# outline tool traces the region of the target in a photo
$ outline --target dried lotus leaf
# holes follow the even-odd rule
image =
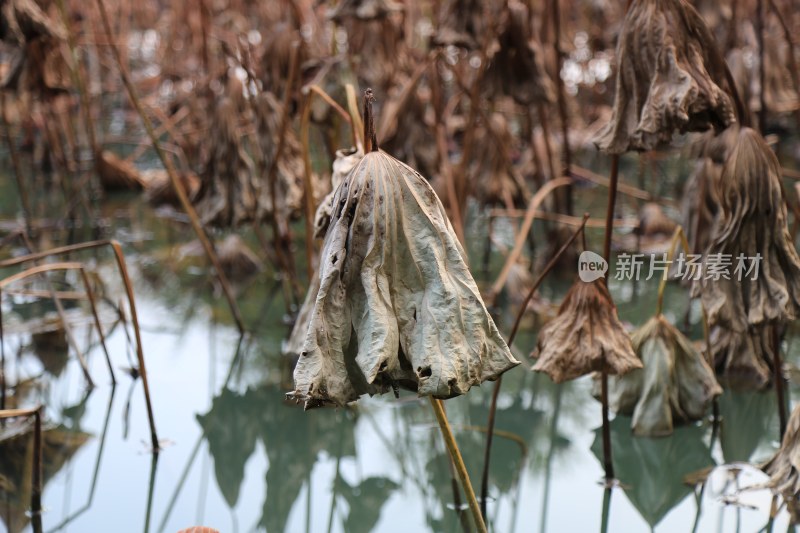
[[[703,131],[712,128],[720,131],[735,121],[731,99],[721,86],[727,86],[724,60],[718,52],[714,37],[700,16],[686,0],[633,0],[624,21],[617,47],[617,62],[616,91],[612,119],[598,134],[595,142],[602,151],[617,154],[632,150],[651,150],[660,142],[669,142],[675,132]]]
[[[722,393],[712,370],[701,354],[697,352],[688,339],[661,315],[651,319],[631,336],[633,348],[643,364],[643,369],[633,371],[625,376],[612,378],[609,384],[610,405],[616,412],[632,416],[632,428],[635,435],[652,437],[672,434],[675,420],[691,421],[702,418],[714,397]]]
[[[532,39],[529,10],[525,4],[516,0],[511,0],[502,15],[502,25],[496,41],[493,45],[488,59],[489,63],[485,75],[485,92],[490,95],[509,95],[519,104],[526,105],[537,103],[553,103],[556,99],[555,87],[544,66],[542,49],[537,42]]]
[[[336,153],[336,158],[333,164],[331,179],[332,190],[321,202],[316,211],[314,221],[314,236],[322,239],[327,231],[333,209],[333,203],[334,197],[339,186],[358,163],[364,155],[362,150],[358,150],[353,147],[348,150],[338,150]]]
[[[775,456],[762,466],[762,470],[771,477],[765,485],[771,488],[782,496],[791,515],[793,524],[800,522],[800,406],[796,406],[791,415],[780,447]]]
[[[603,279],[588,283],[579,280],[574,283],[562,303],[557,316],[542,328],[536,348],[532,356],[539,359],[532,370],[547,373],[554,382],[559,383],[605,369],[610,375],[623,375],[634,369],[643,367],[632,348],[630,338],[618,318],[616,309]]]
[[[305,402],[307,408],[327,403],[343,405],[366,393],[377,394],[401,386],[442,399],[467,392],[470,387],[495,378],[517,364],[488,313],[465,261],[465,254],[454,233],[442,205],[427,181],[414,170],[382,152],[370,152],[362,159],[336,191],[333,204],[334,210],[321,254],[320,285],[305,344],[294,373],[295,391],[290,395]]]
[[[725,254],[733,260],[729,279],[706,276],[699,284],[702,301],[707,312],[710,327],[718,325],[741,333],[751,327],[794,319],[800,306],[800,261],[787,226],[787,211],[782,192],[780,166],[776,157],[759,134],[750,128],[742,128],[719,178],[713,185],[720,210],[712,230],[711,243],[705,253],[706,259],[712,254]],[[757,273],[739,275],[734,273],[740,253],[744,259],[761,257]],[[745,266],[749,268],[754,261],[748,260]]]

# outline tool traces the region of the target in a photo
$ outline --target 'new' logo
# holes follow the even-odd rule
[[[598,254],[591,251],[583,251],[579,257],[578,264],[578,271],[580,279],[585,282],[591,282],[605,276],[605,275],[608,270],[608,263],[603,257]]]

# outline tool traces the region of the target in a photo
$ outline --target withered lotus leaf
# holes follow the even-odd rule
[[[719,212],[712,231],[711,243],[705,253],[706,260],[713,254],[723,254],[732,258],[730,278],[707,276],[700,283],[702,300],[707,312],[710,325],[720,325],[736,331],[743,331],[749,327],[793,319],[800,308],[800,261],[787,226],[787,211],[782,192],[779,162],[760,134],[749,128],[742,128],[718,179],[713,185],[719,204]],[[754,261],[758,261],[758,272],[735,274],[740,254],[745,258],[760,258],[744,264],[749,269]]]
[[[651,150],[660,142],[669,142],[674,132],[702,131],[712,128],[720,130],[735,122],[731,99],[721,87],[725,85],[725,64],[712,34],[696,10],[685,0],[633,0],[625,18],[617,44],[617,60],[616,91],[612,119],[598,134],[595,142],[601,150],[617,154],[632,150]]]
[[[782,496],[792,517],[792,523],[800,522],[800,406],[796,406],[791,415],[780,447],[775,456],[762,466],[762,470],[770,476],[769,481],[765,484]]]
[[[354,148],[346,150],[338,150],[332,166],[331,183],[333,190],[325,197],[317,208],[314,220],[314,238],[323,238],[327,232],[333,210],[333,201],[339,186],[363,157],[363,150]],[[283,353],[294,357],[299,356],[305,343],[306,335],[316,301],[316,297],[320,286],[320,280],[318,275],[312,275],[307,293],[289,337],[282,348]]]
[[[383,393],[401,386],[442,399],[467,392],[471,386],[493,379],[517,364],[488,313],[465,261],[465,254],[456,237],[442,205],[427,181],[414,170],[383,152],[373,151],[364,156],[334,194],[333,211],[321,254],[320,284],[305,343],[294,373],[295,391],[289,395],[304,401],[307,409],[329,402],[341,406],[365,394]]]
[[[630,338],[618,318],[616,308],[605,284],[602,280],[587,283],[578,279],[570,289],[561,305],[557,316],[545,325],[540,332],[537,347],[532,356],[539,359],[532,370],[547,373],[554,382],[559,383],[605,369],[610,375],[623,375],[636,368],[641,368],[642,364],[633,351]]]
[[[631,335],[633,347],[643,364],[643,368],[612,379],[609,384],[609,400],[612,409],[619,413],[632,416],[632,427],[634,435],[654,437],[672,434],[674,420],[690,421],[702,418],[714,397],[723,392],[715,378],[713,370],[684,335],[660,314],[649,321]]]

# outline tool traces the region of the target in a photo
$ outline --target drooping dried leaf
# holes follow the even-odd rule
[[[294,373],[295,389],[291,396],[304,401],[307,408],[327,403],[342,405],[364,394],[384,393],[391,387],[403,386],[423,394],[445,399],[468,391],[471,386],[493,379],[517,364],[487,311],[465,261],[465,256],[441,203],[426,180],[409,167],[380,151],[366,154],[334,194],[334,211],[323,247],[319,289],[304,347]]]
[[[227,97],[220,100],[213,112],[210,131],[212,136],[210,150],[204,169],[200,175],[201,185],[193,201],[205,224],[226,228],[235,227],[253,220],[256,206],[256,193],[251,180],[254,174],[255,165],[245,150],[237,128],[237,106],[233,100]]]
[[[641,368],[642,364],[633,351],[630,338],[618,318],[616,309],[603,279],[588,283],[577,280],[570,289],[560,307],[558,315],[540,330],[537,346],[531,357],[539,359],[532,370],[547,373],[554,382],[559,383],[605,369],[610,375],[623,375],[637,368]]]
[[[702,418],[714,397],[722,393],[712,370],[701,354],[696,351],[689,340],[661,315],[657,315],[631,335],[633,347],[643,364],[643,369],[633,371],[624,376],[612,378],[609,383],[609,401],[611,408],[619,413],[633,416],[632,427],[634,435],[653,437],[673,434],[673,421],[690,421]]]
[[[142,190],[144,185],[142,178],[138,170],[132,162],[121,159],[112,152],[108,150],[103,150],[99,155],[97,167],[98,173],[103,188],[107,190]]]
[[[800,522],[800,406],[796,406],[791,415],[780,447],[775,456],[762,466],[762,470],[770,476],[767,485],[781,495],[791,515],[793,523]]]
[[[753,326],[744,331],[736,331],[722,325],[711,325],[709,334],[712,354],[711,358],[717,372],[725,377],[725,386],[738,390],[759,390],[771,384],[771,363],[773,359],[773,351],[771,331],[772,326],[765,324]]]
[[[631,150],[650,150],[661,142],[669,142],[674,132],[702,131],[712,128],[722,130],[735,121],[731,99],[721,87],[725,86],[725,67],[713,36],[701,17],[686,0],[633,0],[628,11],[618,40],[616,90],[612,120],[599,132],[595,142],[601,150],[616,154]]]
[[[471,168],[471,175],[476,177],[474,185],[476,197],[485,205],[498,205],[510,208],[526,204],[526,185],[513,164],[512,153],[514,142],[509,123],[501,113],[492,113],[487,124],[482,124],[476,128],[475,137],[476,141],[474,162]]]
[[[262,261],[244,241],[238,234],[230,234],[218,245],[217,250],[219,260],[225,274],[234,281],[237,281],[252,275],[260,271],[263,267]]]
[[[800,308],[800,261],[787,226],[787,211],[782,192],[780,164],[760,134],[749,128],[742,128],[719,178],[713,185],[720,211],[713,228],[710,245],[704,254],[706,259],[712,254],[725,254],[733,258],[729,279],[706,276],[699,284],[701,297],[711,326],[719,325],[737,332],[745,332],[749,327],[793,319]],[[762,257],[757,275],[734,275],[740,253],[746,258]]]
[[[544,67],[542,48],[533,38],[529,9],[525,4],[517,0],[510,0],[501,15],[501,26],[496,40],[491,46],[488,57],[489,64],[485,76],[485,93],[489,95],[508,95],[520,104],[529,105],[536,102],[545,103],[555,102],[555,88]]]
[[[314,238],[324,238],[329,226],[333,210],[333,203],[337,190],[341,184],[363,157],[363,150],[351,148],[347,150],[338,150],[333,165],[331,178],[332,190],[323,200],[316,210],[314,222]],[[320,276],[316,274],[310,276],[310,282],[306,296],[298,314],[291,332],[282,349],[284,354],[296,357],[302,352],[311,318],[320,286]]]

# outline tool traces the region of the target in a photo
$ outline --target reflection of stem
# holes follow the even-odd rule
[[[157,531],[162,532],[165,530],[167,521],[172,511],[183,486],[186,480],[203,441],[204,434],[201,434],[198,439],[191,453],[186,465],[175,489],[170,499],[164,516]]]
[[[601,372],[601,389],[602,411],[602,426],[603,448],[603,455],[606,482],[611,482],[614,478],[614,474],[611,445],[609,418],[608,385],[608,372],[605,364],[603,364]]]
[[[112,386],[100,440],[98,451],[91,483],[89,491],[89,495],[87,503],[68,517],[57,526],[49,532],[54,533],[62,529],[80,515],[86,511],[91,507],[99,474],[102,457],[114,399],[116,387]]]
[[[488,533],[473,489],[464,463],[448,421],[441,401],[431,396],[430,399],[432,407],[437,419],[445,444],[455,466],[464,490],[470,509],[472,513],[476,528],[480,533]]]
[[[156,470],[158,458],[158,454],[154,453],[152,456],[147,503],[145,517],[144,533],[148,533],[149,531],[151,514],[155,483]]]
[[[784,389],[784,381],[781,356],[781,344],[780,335],[777,324],[772,326],[774,381],[778,407],[780,434],[780,438],[782,441],[786,431],[787,421],[787,416]]]
[[[546,276],[554,267],[563,254],[571,245],[577,237],[582,232],[589,217],[589,213],[584,213],[582,225],[575,230],[571,236],[551,259],[530,289],[518,312],[508,340],[509,348],[513,343],[524,313],[535,292],[541,284]],[[487,423],[487,437],[484,455],[484,466],[482,475],[481,494],[481,514],[486,517],[486,502],[488,494],[488,481],[489,469],[498,397],[502,381],[502,375],[497,378],[493,391]]]
[[[603,506],[601,520],[601,533],[607,533],[609,520],[611,499],[612,491],[611,487],[607,487],[604,491]]]
[[[453,493],[453,500],[454,508],[457,514],[464,533],[470,533],[469,519],[465,511],[462,507],[462,503],[461,499],[460,490],[458,485],[456,469],[452,460],[448,455],[447,463],[451,478],[451,485]]]
[[[555,390],[555,398],[552,418],[550,432],[550,445],[545,463],[545,476],[541,514],[540,531],[544,533],[546,530],[548,505],[551,478],[552,464],[552,460],[554,456],[557,426],[561,406],[562,394],[562,387],[556,385]]]

